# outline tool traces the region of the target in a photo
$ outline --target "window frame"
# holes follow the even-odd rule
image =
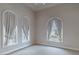
[[[27,31],[29,31],[28,34],[28,39],[26,39],[27,42],[23,42],[22,40],[22,43],[27,43],[29,40],[30,42],[30,26],[28,18],[26,16],[22,17],[22,23],[21,32],[21,34],[23,29],[23,33],[25,30],[24,31],[25,26],[23,26],[24,24],[23,25],[24,20],[28,22],[27,24],[29,25],[27,25],[28,29]],[[24,33],[24,34],[25,34],[26,33]],[[22,36],[22,38],[23,38],[23,37]]]
[[[63,33],[63,18],[62,16],[58,17],[59,16],[54,16],[50,18],[49,17],[48,23],[47,21],[47,27],[48,25],[51,20],[54,20],[54,18],[58,18],[56,19],[61,20],[62,27],[61,31],[62,30]],[[55,41],[53,41],[49,39],[49,35],[48,30],[49,32],[48,27],[47,28],[47,40],[50,41],[54,42]],[[55,42],[56,43],[63,43],[64,39],[63,41],[63,36],[64,36],[62,32],[62,41],[58,42]]]
[[[16,46],[19,45],[17,46],[21,45],[26,44],[31,41],[30,38],[30,20],[27,16],[17,15],[14,11],[9,9],[6,9],[2,11],[1,14],[1,36],[0,47],[1,49],[4,48],[2,49],[7,48],[14,46]],[[3,47],[3,27],[5,18],[3,17],[5,17],[5,13],[8,12],[8,11],[14,14],[16,19],[17,24],[17,28],[19,28],[18,32],[17,30],[18,34],[17,37],[18,39],[17,38],[18,44],[9,46]],[[29,33],[28,34],[29,36],[29,40],[26,41],[28,42],[22,42],[22,34],[20,33],[22,28],[22,21],[20,21],[24,18],[26,18],[26,19],[28,22],[29,31],[28,29]],[[18,37],[21,36],[21,38]],[[19,21],[19,22],[18,23],[18,21]]]
[[[18,19],[16,13],[11,10],[7,9],[5,10],[3,10],[1,17],[2,17],[1,22],[1,48],[5,48],[3,44],[3,35],[4,37],[3,33],[3,29],[5,18],[5,14],[6,12],[10,12],[15,15],[15,21],[18,23],[17,20],[18,22]],[[17,25],[16,23],[17,27],[18,27],[18,24]],[[8,47],[10,46],[5,46]],[[18,30],[17,31],[18,33]],[[18,35],[17,36],[18,38]],[[17,39],[17,41],[18,41],[18,40]],[[13,46],[13,45],[12,44],[12,46]]]

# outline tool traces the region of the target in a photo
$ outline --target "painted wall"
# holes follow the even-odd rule
[[[36,41],[37,43],[35,44],[44,44],[52,46],[61,47],[73,49],[79,50],[79,4],[62,4],[58,6],[57,6],[42,10],[38,12],[37,12],[36,16],[37,14],[37,21],[36,26],[37,24],[36,29],[37,27],[36,37]],[[62,19],[63,23],[63,37],[64,35],[63,41],[65,42],[61,43],[58,43],[49,41],[47,38],[47,28],[48,24],[47,24],[49,19],[54,16],[55,16],[62,17],[63,21]]]
[[[22,4],[0,4],[0,26],[1,24],[1,15],[4,10],[9,9],[16,13],[18,17],[18,19],[23,20],[20,18],[24,16],[29,20],[30,30],[30,39],[31,41],[26,43],[26,44],[21,45],[23,44],[16,45],[18,46],[14,46],[4,49],[0,49],[0,53],[3,52],[4,52],[15,49],[15,50],[20,47],[22,48],[22,46],[27,46],[31,44],[32,44],[32,43],[34,40],[34,17],[35,19],[34,13],[31,9],[27,7]],[[0,27],[0,32],[1,30],[1,25]],[[0,34],[0,39],[1,37],[1,32]],[[1,42],[1,38],[0,41]],[[1,44],[0,45],[1,47]]]

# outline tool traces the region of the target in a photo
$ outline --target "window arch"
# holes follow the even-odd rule
[[[17,31],[18,33],[17,26],[17,19],[15,18],[17,18],[15,13],[13,11],[9,10],[5,10],[2,15],[3,19],[2,17],[2,26],[3,24],[2,29],[2,35],[3,33],[2,38],[2,46],[4,47],[11,46],[17,44],[18,40],[17,42]]]
[[[63,42],[63,26],[62,19],[58,17],[53,17],[49,20],[48,25],[48,39],[49,41],[58,42]]]

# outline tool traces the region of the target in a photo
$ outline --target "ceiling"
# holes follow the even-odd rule
[[[23,5],[30,7],[28,8],[30,8],[34,11],[39,11],[53,6],[59,5],[61,3],[27,3]]]

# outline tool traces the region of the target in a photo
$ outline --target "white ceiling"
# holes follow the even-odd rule
[[[46,8],[47,8],[58,5],[61,3],[27,3],[23,5],[30,7],[33,11],[37,11],[42,10]]]

